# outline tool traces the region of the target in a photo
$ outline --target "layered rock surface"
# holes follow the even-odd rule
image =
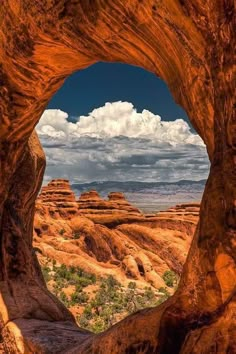
[[[69,180],[63,179],[57,179],[49,182],[47,186],[43,186],[40,194],[37,200],[37,203],[42,203],[49,206],[51,214],[59,212],[64,214],[69,217],[74,214],[77,214],[77,206],[75,196],[73,192],[70,187]]]
[[[75,205],[75,197],[67,181],[54,180],[41,190],[37,203],[34,226],[35,231],[34,244],[44,255],[67,265],[79,266],[97,275],[113,274],[120,282],[127,284],[131,279],[137,281],[140,286],[152,285],[156,288],[165,286],[162,276],[165,271],[170,269],[180,274],[187,254],[198,219],[198,212],[189,214],[189,207],[185,206],[178,207],[159,215],[146,216],[128,202],[122,193],[115,192],[108,194],[108,200],[103,200],[95,190],[81,194],[78,203],[77,211]],[[71,203],[73,203],[74,211],[71,215]]]
[[[0,147],[0,222],[1,247],[0,254],[0,316],[5,353],[95,353],[126,353],[185,353],[236,353],[236,292],[236,254],[235,250],[236,222],[235,134],[236,130],[235,111],[235,1],[171,0],[162,1],[118,0],[99,0],[89,1],[75,0],[43,1],[22,0],[16,1],[2,0],[0,10],[0,82],[1,112]],[[42,182],[45,164],[45,156],[34,132],[34,128],[50,99],[71,73],[85,68],[99,61],[121,62],[139,66],[154,73],[166,82],[174,98],[185,110],[193,126],[205,142],[211,164],[210,173],[201,205],[199,224],[182,276],[178,291],[165,303],[154,309],[143,311],[129,317],[106,332],[98,336],[86,333],[76,326],[72,316],[60,302],[47,291],[32,249],[32,227],[35,201]]]
[[[43,186],[40,194],[38,198],[38,201],[40,201],[44,203],[49,203],[51,202],[56,204],[57,205],[61,206],[66,203],[75,202],[75,196],[70,187],[69,180],[63,179],[55,179],[50,182],[49,182],[47,186]]]
[[[80,214],[88,215],[91,214],[112,214],[117,212],[120,213],[126,213],[130,215],[140,215],[141,212],[135,207],[130,204],[125,198],[124,194],[120,192],[111,192],[108,196],[108,200],[105,200],[100,197],[97,191],[91,190],[92,191],[82,193],[78,201],[78,205]]]

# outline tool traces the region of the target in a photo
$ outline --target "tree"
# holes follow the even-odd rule
[[[168,271],[165,271],[162,277],[165,282],[165,283],[168,287],[172,287],[177,284],[177,277],[174,271],[170,270],[166,270]]]

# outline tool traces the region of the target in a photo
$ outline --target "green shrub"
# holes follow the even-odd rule
[[[70,273],[70,272],[67,268],[65,264],[63,264],[59,267],[56,267],[55,272],[55,279],[61,278],[67,280],[69,280],[71,276]]]
[[[169,293],[167,289],[163,287],[161,287],[157,290],[160,292],[164,294],[165,295],[169,295]]]
[[[168,287],[172,287],[177,284],[177,277],[175,273],[171,270],[166,270],[168,271],[165,271],[162,277],[165,283]]]
[[[79,239],[81,235],[80,234],[79,232],[74,232],[73,235],[74,240],[75,239]]]
[[[85,329],[89,329],[90,328],[89,323],[89,321],[83,313],[82,315],[77,317],[78,322],[81,327]]]
[[[91,326],[91,330],[95,333],[99,333],[104,331],[107,327],[103,320],[103,319],[98,317],[95,321]]]
[[[130,289],[135,290],[136,288],[136,283],[134,282],[129,282],[128,287]]]
[[[155,294],[151,288],[152,287],[145,287],[145,291],[144,296],[145,300],[149,301],[154,299],[155,298]]]
[[[106,288],[113,289],[117,287],[119,287],[122,285],[111,275],[107,276],[109,277],[103,279],[102,282],[101,286]]]
[[[78,277],[77,280],[78,283],[82,288],[87,287],[87,286],[92,284],[93,283],[91,279],[90,278],[82,277]]]
[[[84,309],[83,314],[87,320],[91,320],[93,317],[92,309],[91,305],[86,305]]]
[[[53,279],[54,283],[53,293],[57,295],[62,302],[68,307],[76,305],[83,307],[83,313],[77,318],[78,322],[81,327],[92,331],[98,333],[108,328],[126,315],[147,307],[153,307],[163,302],[170,296],[166,288],[159,288],[159,292],[163,294],[157,298],[151,287],[147,287],[143,290],[137,289],[136,282],[130,281],[127,288],[122,287],[120,283],[111,275],[105,278],[98,278],[93,274],[86,272],[82,268],[73,266],[68,267],[64,264],[57,266],[55,261],[51,260],[53,272],[48,265],[42,268],[46,281]],[[98,288],[94,293],[94,297],[89,299],[89,296],[84,289],[90,284],[96,284]],[[75,285],[75,291],[71,296],[67,296],[62,289],[70,285]],[[169,280],[171,273],[165,271],[164,276],[169,285]]]
[[[65,291],[61,291],[58,296],[61,301],[63,302],[66,307],[69,307],[70,303],[69,300],[64,292]]]
[[[63,228],[59,230],[59,233],[62,237],[65,232],[65,229]]]
[[[53,270],[55,270],[56,264],[56,260],[54,259],[52,260]]]
[[[83,304],[87,302],[89,298],[89,297],[85,292],[81,291],[82,292],[74,292],[71,296],[71,302],[70,302],[72,306],[78,304]]]
[[[75,285],[77,288],[77,290],[81,290],[91,284],[97,283],[96,282],[96,277],[94,274],[88,273],[82,270],[81,268],[72,266],[70,267],[65,267],[67,266],[63,264],[57,268],[54,264],[53,269],[55,273],[54,278],[54,279],[57,283],[63,285],[65,288],[69,285]]]
[[[54,287],[54,291],[57,296],[60,290],[61,291],[62,288],[66,287],[66,281],[64,279],[60,278],[56,278],[56,279],[54,278],[55,283],[53,289]]]
[[[50,271],[51,271],[49,267],[48,266],[44,266],[41,268],[42,272],[45,282],[47,282],[51,280],[51,278]]]

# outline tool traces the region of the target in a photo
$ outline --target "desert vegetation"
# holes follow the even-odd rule
[[[111,275],[104,277],[99,277],[85,271],[79,267],[69,266],[68,268],[65,264],[58,265],[55,260],[48,259],[42,267],[43,276],[48,287],[72,312],[75,316],[78,323],[82,328],[90,330],[96,333],[103,331],[130,314],[144,308],[156,306],[166,300],[170,295],[168,288],[173,287],[177,285],[177,275],[172,271],[167,271],[162,275],[167,287],[162,287],[157,290],[151,287],[137,288],[136,281],[130,281],[126,287],[119,282]]]

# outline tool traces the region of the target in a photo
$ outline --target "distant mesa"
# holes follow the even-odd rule
[[[56,210],[60,213],[62,209],[65,214],[66,209],[70,215],[70,213],[86,216],[92,219],[96,216],[123,214],[124,218],[126,216],[130,217],[135,216],[141,218],[149,218],[156,217],[163,218],[163,216],[173,217],[171,216],[181,216],[198,217],[200,207],[200,203],[195,202],[191,203],[178,204],[164,211],[160,211],[156,214],[143,214],[139,209],[130,203],[122,192],[110,192],[107,197],[107,199],[103,199],[96,190],[93,189],[89,191],[83,192],[77,200],[75,195],[71,188],[70,183],[68,179],[53,179],[45,186],[43,186],[37,200],[37,205],[40,203],[47,205]]]
[[[97,191],[91,190],[92,191],[82,193],[79,199],[78,198],[78,203],[79,213],[84,215],[97,214],[104,214],[125,213],[131,215],[141,215],[140,210],[130,204],[126,199],[123,193],[119,192],[112,192],[108,194],[108,200],[102,199]]]
[[[119,192],[111,192],[108,194],[108,198],[110,201],[117,200],[115,201],[120,200],[125,200],[125,197],[123,193]]]
[[[91,200],[89,201],[96,200],[101,200],[101,198],[99,194],[96,190],[89,190],[91,191],[81,193],[80,200],[80,201],[85,200]]]

